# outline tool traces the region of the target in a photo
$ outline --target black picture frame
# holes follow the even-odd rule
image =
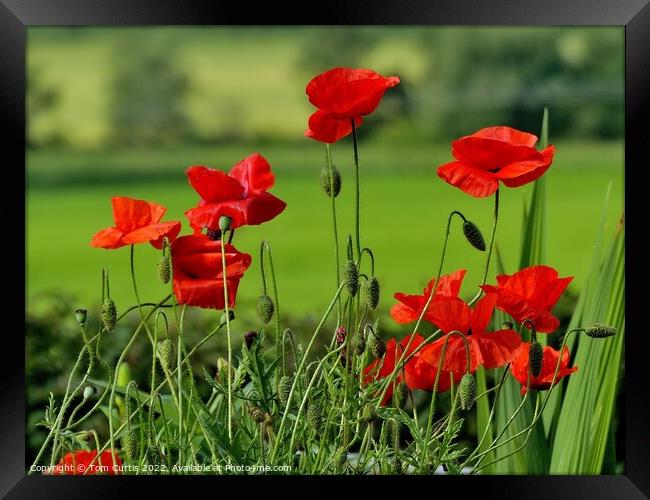
[[[285,6],[270,2],[259,7],[246,2],[225,4],[219,1],[155,0],[0,0],[0,107],[5,128],[2,137],[6,176],[21,165],[25,168],[25,143],[26,27],[41,25],[275,25],[369,25],[378,24],[409,25],[612,25],[625,27],[625,193],[626,223],[633,228],[627,235],[631,241],[626,248],[626,267],[635,271],[626,275],[626,305],[625,392],[627,396],[625,415],[626,453],[625,474],[618,476],[566,476],[378,477],[374,479],[381,486],[397,480],[435,482],[430,494],[442,495],[444,490],[468,492],[470,488],[480,494],[502,498],[545,498],[635,499],[650,497],[650,395],[647,371],[647,329],[643,327],[642,301],[645,297],[643,283],[649,255],[643,237],[647,220],[644,200],[642,174],[648,167],[645,151],[647,140],[645,125],[649,123],[650,79],[650,5],[647,0],[523,0],[487,1],[483,0],[405,1],[356,0],[347,4],[341,1]],[[24,342],[17,333],[20,320],[13,318],[3,333],[3,348],[0,399],[0,494],[9,498],[30,498],[89,497],[133,493],[133,477],[57,478],[25,475],[25,391]],[[17,205],[25,206],[23,197],[6,180],[3,207],[19,227],[12,230],[5,226],[5,240],[21,233],[20,220],[15,214]],[[26,258],[15,243],[10,245],[16,253],[9,266],[7,256],[3,267],[15,267]],[[5,311],[19,310],[20,296],[7,294]],[[192,488],[200,481],[205,487],[206,477],[191,476]],[[236,478],[220,478],[219,488],[232,484]],[[158,483],[168,490],[171,478],[161,478]],[[272,487],[279,488],[277,477],[268,477]],[[422,484],[422,495],[432,484]],[[297,482],[314,479],[296,477]]]

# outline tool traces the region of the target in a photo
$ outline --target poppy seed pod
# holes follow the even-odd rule
[[[471,245],[477,249],[481,251],[485,251],[486,247],[484,239],[480,231],[476,225],[472,222],[466,219],[463,224],[463,231],[466,238]]]
[[[331,197],[332,195],[332,186],[333,188],[334,197],[337,197],[340,192],[341,186],[341,177],[339,172],[336,166],[332,165],[331,170],[332,175],[330,177],[330,169],[328,165],[324,165],[320,173],[320,178],[321,186],[326,194]]]
[[[102,320],[107,331],[113,331],[115,327],[116,323],[117,315],[116,307],[114,301],[109,297],[107,297],[104,302],[102,308],[101,317],[102,315]]]
[[[408,388],[405,382],[403,381],[396,386],[395,391],[393,395],[393,402],[396,408],[403,409],[407,401],[408,397]]]
[[[459,388],[459,391],[461,407],[464,410],[469,410],[473,405],[476,395],[476,382],[474,376],[470,373],[466,373],[461,380]]]
[[[281,403],[283,407],[286,407],[288,403],[291,390],[293,383],[293,377],[285,375],[280,378],[278,385],[278,395]]]
[[[75,310],[75,317],[78,323],[82,326],[86,323],[87,317],[87,310],[82,308]]]
[[[540,342],[536,340],[531,342],[529,353],[529,365],[532,376],[535,377],[539,376],[542,368],[543,358],[543,348]]]
[[[344,271],[344,278],[345,284],[349,291],[352,297],[356,296],[359,286],[359,281],[358,270],[356,265],[353,260],[348,260],[345,266]]]
[[[370,342],[370,350],[374,357],[378,359],[384,355],[386,351],[386,347],[384,341],[379,337],[375,334]]]
[[[230,217],[226,216],[221,216],[219,219],[218,224],[219,228],[222,233],[224,233],[229,230],[231,226],[232,220]]]
[[[363,408],[362,412],[361,419],[364,423],[369,424],[377,419],[377,413],[373,405],[366,403]]]
[[[355,335],[353,339],[353,343],[356,354],[360,356],[365,352],[366,344],[366,339],[363,331],[358,331]]]
[[[163,284],[167,284],[171,277],[171,270],[170,259],[169,255],[162,255],[157,265],[157,270],[159,278]]]
[[[171,338],[167,338],[162,341],[158,342],[158,351],[159,359],[161,364],[165,370],[172,370],[174,363],[174,345]]]
[[[367,282],[364,289],[365,293],[365,299],[367,304],[370,309],[374,310],[377,306],[379,301],[380,289],[379,283],[376,277],[372,276]]]
[[[596,323],[587,328],[585,332],[589,337],[596,338],[606,338],[612,336],[616,334],[616,328],[606,325]]]
[[[258,317],[264,324],[268,324],[272,318],[274,311],[275,307],[273,302],[268,295],[263,295],[258,298],[256,308]]]

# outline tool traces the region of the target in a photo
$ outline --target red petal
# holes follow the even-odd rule
[[[519,187],[535,180],[542,176],[551,165],[553,158],[554,146],[551,145],[543,151],[535,154],[527,159],[509,164],[499,170],[495,175],[498,178],[508,187]]]
[[[478,169],[489,170],[493,170],[501,168],[512,163],[527,159],[537,154],[537,152],[534,148],[501,140],[472,135],[463,137],[452,142],[452,153],[455,159],[462,163],[466,164]]]
[[[471,136],[475,137],[499,140],[507,142],[514,145],[518,145],[530,147],[534,147],[537,141],[537,137],[535,135],[505,126],[497,126],[480,129]]]
[[[513,360],[522,342],[518,333],[513,330],[507,329],[494,332],[484,333],[476,333],[471,336],[476,344],[481,353],[482,363],[486,368],[495,368],[505,365]]]
[[[91,241],[90,245],[97,248],[114,249],[127,245],[122,240],[123,233],[118,228],[110,227],[100,231],[94,235]]]
[[[147,225],[159,222],[166,210],[164,206],[154,203],[126,197],[112,197],[112,203],[115,226],[121,230],[125,234]]]
[[[243,196],[245,189],[239,181],[222,171],[202,166],[193,166],[186,169],[186,174],[191,185],[205,202],[214,203],[239,199]]]
[[[440,166],[437,170],[437,175],[448,183],[460,189],[467,194],[477,198],[491,196],[498,188],[498,180],[493,174],[483,170],[466,165],[457,161]]]
[[[309,117],[308,127],[304,135],[318,141],[326,143],[334,143],[352,133],[352,128],[350,119],[335,119],[327,111],[318,110]],[[359,127],[362,122],[362,117],[354,117],[355,127]]]
[[[479,300],[471,312],[471,328],[474,333],[482,332],[486,331],[492,315],[497,299],[497,295],[493,294],[488,294]]]
[[[271,167],[269,163],[263,156],[258,153],[254,153],[237,163],[230,171],[228,175],[238,181],[244,188],[244,196],[249,196],[269,189],[274,185],[275,177],[271,171]]]
[[[437,325],[443,332],[448,333],[455,330],[465,333],[469,332],[471,314],[470,310],[466,303],[462,300],[457,298],[441,298],[432,302],[428,311],[428,315],[433,323]]]
[[[169,234],[175,237],[180,230],[180,222],[174,221],[176,222],[164,222],[152,224],[142,227],[125,235],[123,238],[123,242],[127,244],[134,244],[152,242],[158,240],[162,241],[161,238]]]

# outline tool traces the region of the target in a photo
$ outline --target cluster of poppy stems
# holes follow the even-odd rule
[[[551,313],[554,306],[573,278],[562,277],[551,267],[536,264],[510,275],[497,276],[495,285],[479,284],[481,299],[468,304],[458,296],[467,270],[462,269],[430,280],[420,296],[397,292],[389,315],[399,324],[427,321],[442,331],[445,335],[423,346],[425,338],[416,332],[399,340],[392,338],[386,342],[384,354],[363,369],[364,384],[392,376],[399,359],[407,359],[383,395],[382,404],[388,404],[397,384],[404,383],[412,390],[445,392],[482,366],[489,369],[507,366],[523,390],[546,390],[578,369],[569,365],[570,356],[566,346],[562,352],[546,345],[531,374],[531,347],[537,334],[551,334],[559,328],[559,320]],[[261,154],[255,153],[243,159],[227,172],[203,166],[192,166],[185,170],[189,183],[200,197],[197,205],[184,213],[194,234],[180,236],[181,221],[162,222],[166,208],[156,203],[124,197],[112,198],[114,226],[100,231],[90,240],[93,247],[111,249],[148,242],[158,249],[169,246],[171,253],[173,290],[177,303],[213,309],[221,309],[234,307],[239,283],[253,259],[222,238],[229,229],[231,241],[235,229],[248,225],[259,225],[280,215],[287,205],[269,192],[276,180],[269,163]],[[537,151],[535,135],[505,126],[496,126],[482,129],[452,142],[451,149],[454,160],[437,167],[437,177],[473,197],[482,198],[497,194],[501,184],[513,189],[536,180],[546,172],[553,162],[554,146]],[[367,69],[335,68],[313,78],[305,88],[309,100],[317,109],[309,118],[305,136],[330,145],[353,133],[376,108],[387,90],[399,84],[401,79],[394,76],[386,77]],[[495,308],[507,313],[515,321],[531,330],[531,342],[525,342],[510,322],[493,332],[489,327]],[[87,462],[97,457],[86,451],[66,454],[59,465]],[[113,464],[111,453],[104,451],[99,462]],[[484,251],[485,245],[477,229],[479,241],[475,246]],[[336,336],[345,335],[345,328],[338,327]]]

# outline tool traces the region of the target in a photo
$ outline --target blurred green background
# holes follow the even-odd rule
[[[303,90],[311,77],[334,66],[366,67],[401,77],[402,83],[388,92],[376,112],[366,118],[359,131],[362,192],[362,244],[374,250],[382,293],[380,311],[385,336],[407,332],[386,318],[395,292],[419,293],[436,271],[448,212],[459,209],[489,235],[493,199],[474,199],[436,178],[435,167],[451,160],[450,141],[486,126],[507,125],[539,134],[544,105],[550,109],[550,141],[557,146],[555,160],[547,175],[547,263],[576,278],[555,312],[565,321],[584,282],[607,186],[613,184],[607,219],[612,229],[623,211],[623,65],[624,33],[622,28],[401,28],[28,28],[28,122],[26,226],[27,374],[28,401],[27,460],[33,457],[44,436],[36,426],[51,390],[59,397],[81,344],[72,312],[77,306],[90,308],[89,325],[97,326],[102,266],[110,270],[112,295],[120,311],[135,303],[130,281],[128,248],[108,252],[88,246],[93,233],[113,224],[110,198],[119,194],[154,201],[169,207],[165,220],[182,220],[185,234],[190,231],[182,213],[199,200],[187,182],[183,171],[195,163],[225,170],[254,151],[269,159],[277,178],[272,192],[287,202],[287,209],[271,223],[237,230],[234,242],[241,251],[253,254],[253,263],[240,285],[234,327],[237,343],[245,331],[261,327],[252,312],[260,291],[259,244],[263,238],[271,242],[277,275],[283,321],[301,340],[308,334],[334,293],[334,263],[329,199],[321,192],[318,176],[325,159],[324,146],[302,136],[312,109]],[[497,242],[506,270],[513,273],[518,259],[524,203],[529,200],[531,187],[502,190]],[[484,255],[469,246],[456,225],[452,230],[445,270],[469,269],[462,294],[472,296],[483,273]],[[343,188],[338,200],[341,240],[354,230],[352,144],[349,137],[332,146],[334,160],[343,175]],[[157,280],[155,265],[160,254],[147,244],[136,247],[137,275],[143,301],[159,301],[168,291]],[[221,312],[191,310],[188,342],[192,345],[217,322]],[[114,362],[138,316],[132,313],[105,342],[107,362]],[[146,380],[150,354],[145,341],[136,345],[128,357],[136,380]],[[196,365],[214,369],[224,339],[216,338],[197,353]]]

